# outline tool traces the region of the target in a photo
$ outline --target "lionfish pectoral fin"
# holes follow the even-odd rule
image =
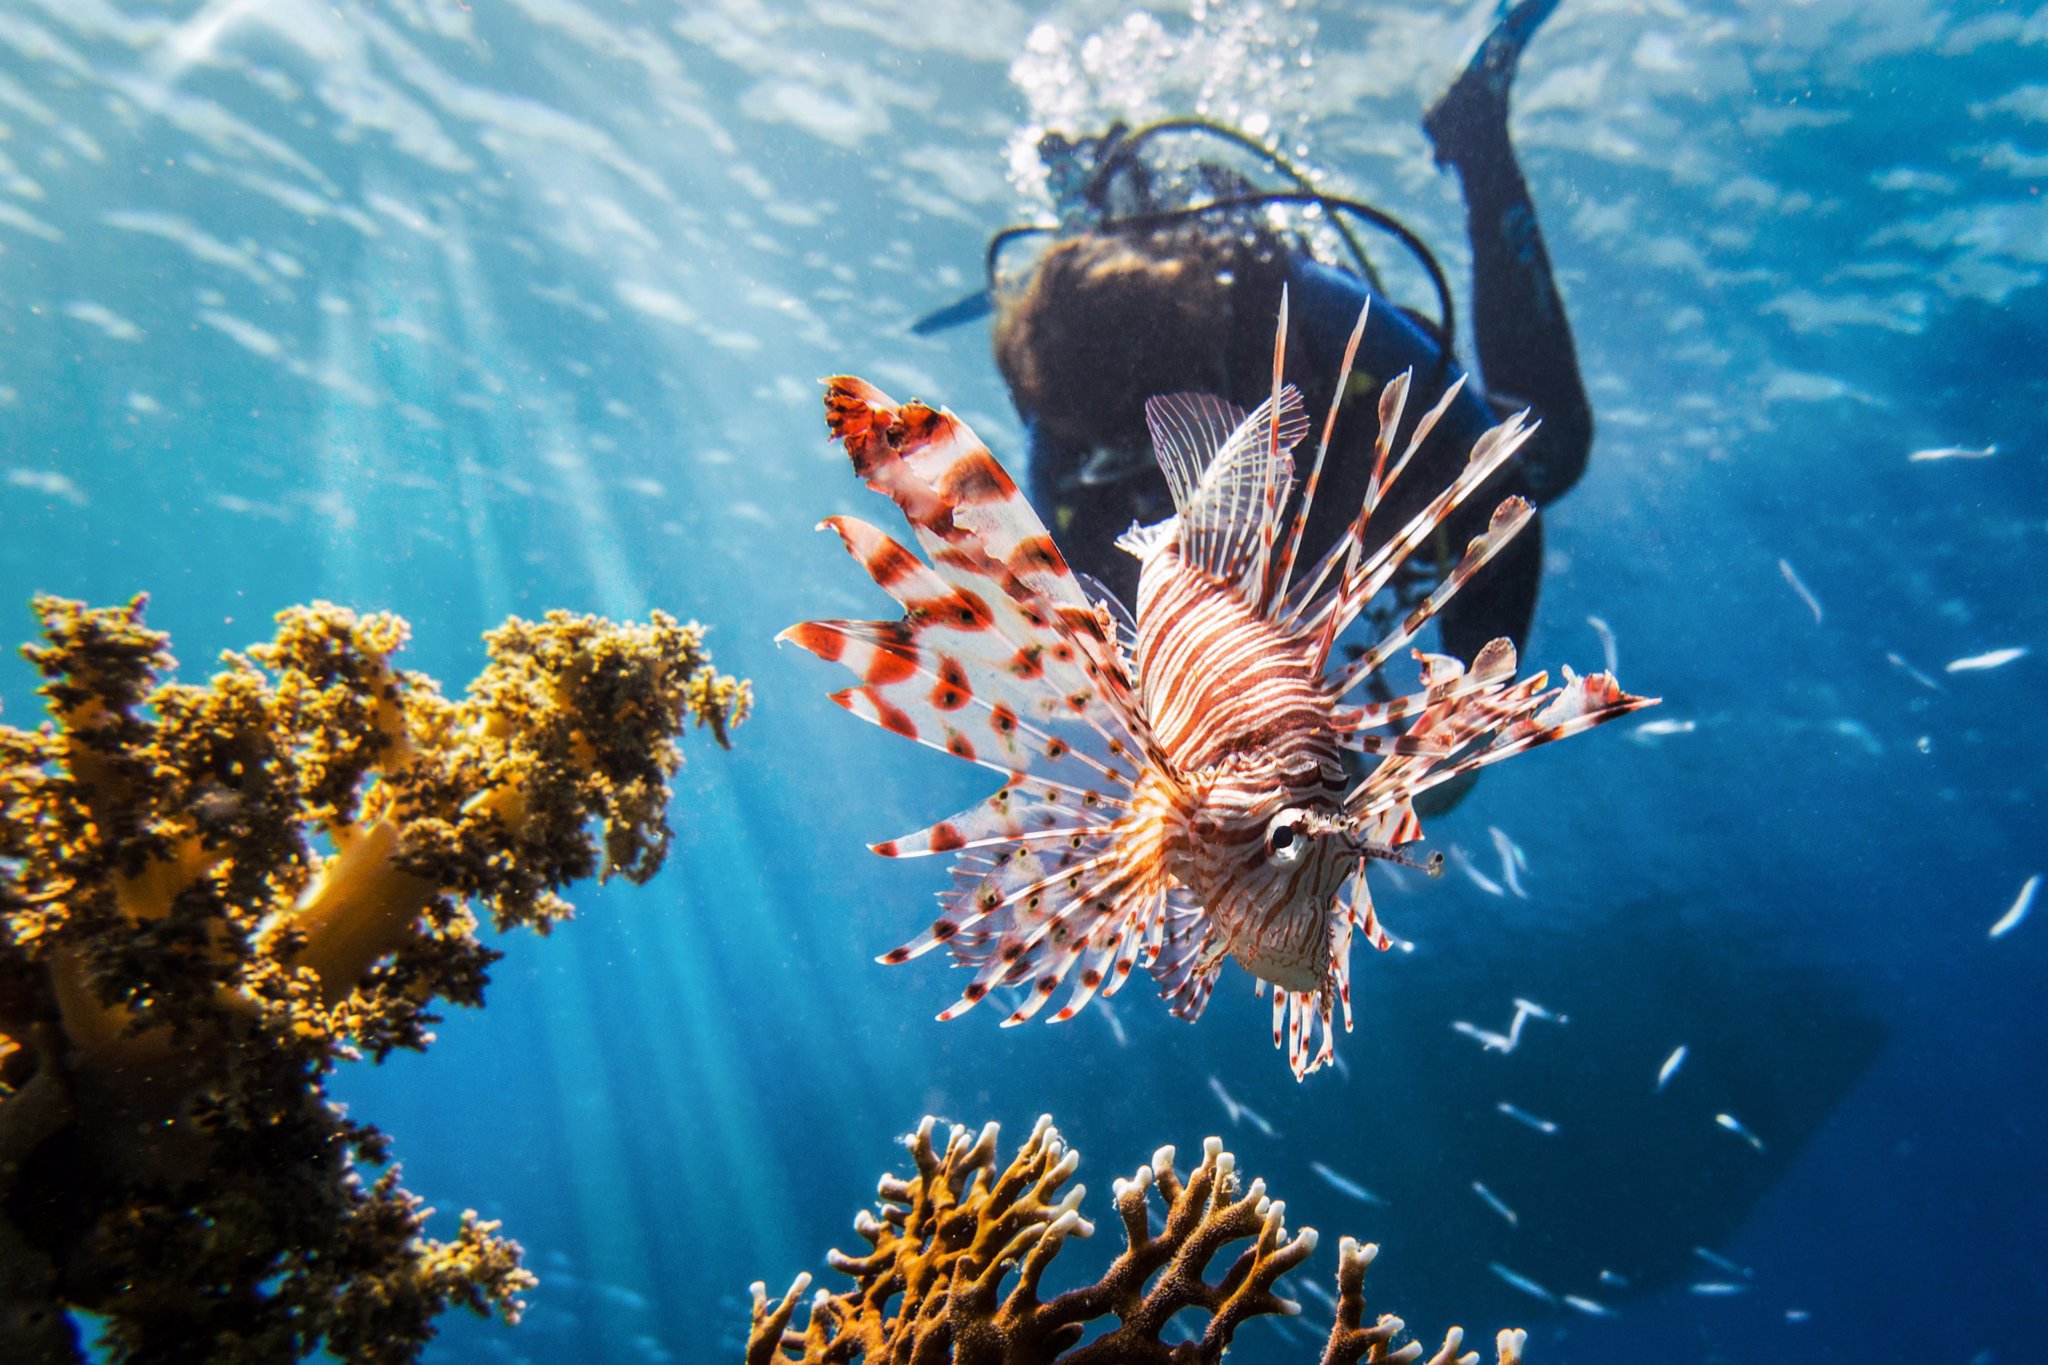
[[[1168,1005],[1170,1013],[1191,1023],[1203,1013],[1229,947],[1214,931],[1213,920],[1199,908],[1168,905],[1156,951],[1147,965],[1162,998]]]

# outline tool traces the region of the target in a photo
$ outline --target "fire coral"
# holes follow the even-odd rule
[[[952,1128],[943,1156],[933,1147],[931,1116],[906,1141],[918,1169],[911,1178],[884,1177],[879,1188],[879,1217],[861,1211],[854,1227],[871,1248],[864,1256],[831,1252],[828,1263],[857,1282],[845,1293],[817,1292],[802,1330],[792,1327],[797,1302],[811,1284],[806,1272],[772,1305],[762,1283],[755,1283],[747,1365],[835,1365],[856,1360],[889,1365],[1216,1365],[1244,1322],[1261,1315],[1293,1316],[1301,1306],[1275,1292],[1279,1279],[1315,1251],[1315,1229],[1286,1234],[1283,1203],[1268,1198],[1262,1179],[1240,1189],[1233,1156],[1212,1136],[1200,1163],[1183,1181],[1170,1145],[1113,1190],[1128,1244],[1099,1281],[1045,1299],[1039,1294],[1042,1277],[1068,1237],[1092,1235],[1093,1226],[1079,1215],[1084,1187],[1058,1194],[1080,1161],[1044,1116],[1007,1167],[996,1170],[998,1126]],[[1340,1245],[1337,1307],[1321,1365],[1409,1365],[1423,1353],[1419,1342],[1394,1345],[1406,1324],[1389,1314],[1364,1327],[1363,1277],[1379,1248],[1346,1237]],[[1461,1354],[1463,1332],[1454,1326],[1427,1365],[1478,1365],[1477,1353]],[[1525,1333],[1508,1329],[1497,1336],[1498,1365],[1519,1365]],[[1198,1335],[1169,1343],[1167,1326],[1187,1309],[1203,1318]],[[1249,1240],[1217,1281],[1208,1279],[1208,1265],[1226,1247]],[[1155,1233],[1149,1196],[1155,1186],[1165,1205],[1166,1221]],[[1084,1342],[1092,1329],[1113,1316],[1116,1325]],[[1014,1269],[1017,1281],[1005,1296],[999,1289]]]
[[[205,686],[166,682],[168,637],[144,627],[144,599],[102,610],[40,597],[44,644],[28,648],[51,719],[36,731],[0,726],[0,1359],[81,1361],[73,1309],[98,1315],[104,1351],[120,1362],[273,1362],[325,1350],[353,1362],[413,1361],[450,1304],[516,1321],[533,1280],[495,1224],[466,1211],[453,1241],[425,1237],[428,1209],[399,1185],[384,1136],[329,1104],[324,1087],[337,1062],[427,1046],[437,1001],[479,1005],[496,952],[478,940],[478,919],[546,931],[572,909],[557,890],[590,875],[645,881],[661,867],[671,835],[666,816],[682,725],[692,717],[722,744],[750,707],[749,685],[712,671],[699,628],[656,613],[642,626],[553,612],[543,621],[511,620],[485,637],[491,661],[460,701],[390,662],[407,637],[402,619],[322,604],[282,612],[274,640],[237,655]]]

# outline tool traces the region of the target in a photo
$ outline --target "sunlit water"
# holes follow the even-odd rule
[[[998,1031],[991,1011],[933,1024],[959,984],[932,959],[885,969],[871,959],[922,924],[939,869],[869,858],[863,843],[916,828],[982,794],[982,778],[853,721],[823,700],[832,672],[770,639],[800,617],[880,614],[881,599],[814,523],[833,512],[879,513],[823,437],[815,378],[844,371],[952,405],[1005,457],[1021,442],[979,326],[918,341],[904,323],[974,287],[987,233],[1035,210],[1013,169],[1041,125],[1200,110],[1239,122],[1426,232],[1463,288],[1462,213],[1416,126],[1492,16],[1490,4],[1171,9],[527,0],[221,0],[205,5],[3,0],[0,19],[0,604],[51,591],[107,603],[145,589],[189,670],[263,634],[275,609],[320,596],[411,618],[411,663],[455,685],[478,665],[480,632],[510,612],[668,610],[710,621],[719,664],[754,678],[760,709],[730,754],[693,743],[669,869],[645,889],[582,890],[579,920],[548,942],[509,940],[486,1011],[448,1019],[435,1050],[341,1080],[354,1111],[392,1132],[410,1184],[443,1211],[502,1217],[544,1280],[518,1330],[448,1318],[436,1360],[629,1361],[737,1359],[748,1282],[819,1269],[921,1113],[1024,1129],[1049,1110],[1083,1152],[1095,1207],[1155,1146],[1220,1132],[1305,1223],[1386,1243],[1369,1289],[1423,1332],[1527,1323],[1532,1361],[2031,1359],[2044,1299],[2048,922],[1986,934],[2043,862],[2048,390],[2048,11],[2022,4],[1565,2],[1524,63],[1513,124],[1574,319],[1601,430],[1588,476],[1553,512],[1535,658],[1598,666],[1604,620],[1631,688],[1661,695],[1678,734],[1611,729],[1499,770],[1430,835],[1498,883],[1492,825],[1526,850],[1525,901],[1459,874],[1382,890],[1381,914],[1416,950],[1361,961],[1347,1072],[1293,1082],[1236,970],[1192,1029],[1134,989],[1072,1024]],[[1453,1022],[1504,1029],[1521,994],[1571,1018],[1529,1022],[1513,1055],[1484,1054]],[[1601,1245],[1662,1248],[1660,1288],[1602,1286]],[[1309,1332],[1256,1324],[1235,1359],[1313,1360]],[[1519,1294],[1489,1264],[1614,1310],[1600,1320]],[[10,658],[0,676],[9,721],[33,715],[27,670]],[[1945,672],[1946,662],[2016,645],[2042,651],[1995,669]],[[1991,444],[1992,459],[1908,462],[1914,449]],[[1384,1198],[1370,1207],[1313,1171],[1314,1161]],[[1475,1179],[1520,1214],[1512,1228],[1470,1189]],[[1756,1129],[1764,1154],[1713,1121],[1721,1111]],[[1499,1111],[1502,1100],[1558,1124],[1543,1134]],[[1068,1273],[1108,1255],[1113,1217]],[[1681,1042],[1689,1055],[1661,1093],[1656,1070]]]

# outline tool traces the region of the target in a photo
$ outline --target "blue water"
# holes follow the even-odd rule
[[[1235,968],[1196,1027],[1169,1019],[1141,984],[1069,1025],[998,1030],[990,1010],[934,1024],[960,983],[933,958],[891,969],[872,959],[922,925],[940,870],[864,853],[983,795],[986,777],[855,722],[823,700],[837,673],[771,638],[803,617],[880,615],[884,603],[815,523],[832,512],[883,515],[823,438],[815,378],[843,371],[950,404],[1006,459],[1021,443],[980,327],[917,341],[903,324],[972,288],[986,235],[1027,210],[1005,167],[1034,120],[1193,106],[1265,122],[1334,188],[1368,195],[1425,231],[1464,288],[1461,210],[1415,126],[1490,18],[1491,5],[1197,7],[1139,19],[1114,6],[459,0],[0,1],[0,601],[25,639],[32,591],[111,602],[144,590],[191,677],[289,604],[322,597],[411,619],[410,663],[455,687],[480,664],[480,633],[510,612],[667,610],[709,622],[719,666],[753,678],[759,707],[728,753],[692,737],[668,869],[645,888],[578,889],[579,918],[548,940],[509,938],[484,1011],[450,1015],[433,1050],[342,1076],[337,1094],[392,1135],[409,1185],[442,1211],[502,1218],[544,1280],[518,1329],[449,1316],[432,1360],[736,1360],[750,1283],[822,1268],[921,1114],[1002,1123],[1013,1140],[1049,1111],[1081,1152],[1101,1233],[1062,1256],[1069,1282],[1113,1250],[1107,1187],[1169,1141],[1189,1155],[1216,1132],[1327,1242],[1300,1276],[1328,1280],[1340,1231],[1383,1242],[1370,1297],[1421,1332],[1527,1324],[1532,1362],[2026,1360],[2048,1301],[2048,914],[1986,936],[2047,856],[2042,651],[1989,671],[1944,672],[1948,660],[2048,642],[2048,367],[2048,11],[2001,3],[1566,3],[1527,56],[1513,126],[1573,317],[1601,431],[1588,474],[1549,521],[1535,661],[1598,667],[1606,621],[1627,683],[1694,729],[1657,737],[1622,724],[1498,769],[1429,835],[1499,880],[1489,825],[1527,851],[1526,901],[1451,876],[1381,891],[1381,914],[1416,950],[1360,959],[1346,1073],[1292,1080]],[[1451,1022],[1503,1028],[1521,994],[1571,1018],[1530,1022],[1514,1055],[1482,1054]],[[1235,1360],[1314,1360],[1309,1336],[1255,1323]],[[1599,1320],[1517,1294],[1489,1263],[1612,1308]],[[1592,1278],[1607,1248],[1659,1269],[1625,1290]],[[26,668],[0,662],[6,719],[35,714]],[[1908,463],[1916,448],[1997,443],[1995,458]],[[1314,1160],[1374,1190],[1385,1207],[1357,1203],[1311,1171]],[[1546,1136],[1498,1113],[1503,1099],[1558,1123]],[[1211,1078],[1270,1124],[1230,1123]],[[1513,1229],[1476,1200],[1474,1179],[1518,1209]],[[1682,1042],[1689,1058],[1660,1094],[1656,1068]],[[1766,1151],[1714,1125],[1717,1111],[1743,1119]]]

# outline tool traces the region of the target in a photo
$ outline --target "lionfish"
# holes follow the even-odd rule
[[[1273,988],[1273,1033],[1298,1079],[1333,1059],[1333,1009],[1351,1029],[1349,957],[1354,932],[1387,949],[1364,872],[1375,859],[1417,865],[1400,850],[1422,836],[1413,800],[1444,781],[1649,705],[1607,675],[1517,678],[1513,643],[1495,638],[1469,663],[1418,651],[1420,689],[1385,701],[1349,701],[1534,515],[1523,498],[1507,498],[1438,586],[1370,650],[1333,667],[1333,645],[1418,546],[1518,451],[1534,430],[1524,412],[1484,433],[1456,478],[1407,524],[1368,551],[1370,518],[1456,395],[1456,386],[1418,420],[1396,454],[1410,374],[1384,385],[1368,490],[1346,532],[1296,584],[1293,570],[1337,415],[1332,408],[1297,500],[1293,450],[1310,428],[1299,391],[1281,381],[1287,306],[1283,296],[1271,396],[1249,415],[1216,397],[1179,394],[1149,399],[1146,417],[1176,513],[1119,539],[1142,563],[1134,622],[1104,590],[1077,577],[1009,475],[959,418],[917,402],[899,405],[857,377],[827,379],[827,424],[868,486],[895,501],[925,559],[869,523],[841,515],[823,521],[905,613],[899,621],[806,621],[780,636],[850,669],[861,681],[830,699],[863,719],[1003,775],[1003,785],[982,803],[917,833],[872,846],[885,857],[952,854],[951,884],[929,929],[879,960],[900,963],[943,944],[974,977],[940,1020],[958,1017],[1001,986],[1022,988],[1005,1027],[1031,1019],[1071,980],[1054,1020],[1065,1020],[1145,966],[1174,1015],[1199,1017],[1226,956]],[[1367,321],[1359,318],[1335,392],[1342,395]],[[1345,753],[1378,759],[1361,781],[1348,780]]]

